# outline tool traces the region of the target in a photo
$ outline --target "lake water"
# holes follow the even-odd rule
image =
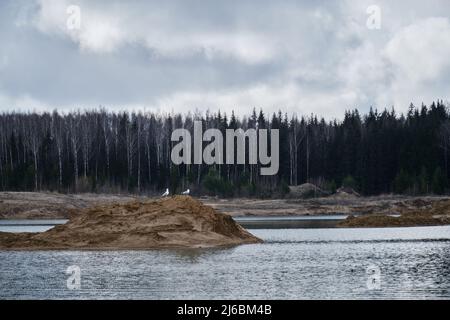
[[[48,230],[52,228],[56,225],[67,223],[68,219],[51,219],[29,220],[16,220],[10,219],[12,220],[0,220],[0,232],[10,232],[14,233],[23,232],[43,232]]]
[[[345,220],[348,217],[345,215],[325,215],[320,216],[254,216],[234,217],[234,220],[247,229],[298,229],[309,228],[307,229],[316,228],[334,228],[341,221]]]
[[[0,299],[85,299],[89,298],[100,299],[353,299],[432,299],[450,299],[450,226],[438,227],[371,229],[255,229],[250,231],[266,241],[261,244],[245,245],[223,249],[136,251],[49,251],[38,252],[16,251],[0,251]],[[69,266],[78,266],[80,271],[80,288],[73,290],[66,288],[69,275],[65,273]]]
[[[345,219],[348,216],[342,215],[329,215],[325,216],[283,216],[279,217],[269,216],[262,216],[236,217],[233,219],[245,228],[252,229],[270,229],[315,228],[331,228],[335,227],[337,223]],[[69,220],[61,219],[55,219],[53,220],[0,220],[0,232],[44,232],[59,224],[64,224]]]

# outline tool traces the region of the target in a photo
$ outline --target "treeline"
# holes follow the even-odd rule
[[[310,182],[331,191],[342,185],[350,186],[367,195],[395,192],[413,194],[446,193],[449,177],[448,158],[450,146],[450,112],[443,102],[439,101],[428,106],[422,105],[419,109],[411,105],[408,114],[397,115],[394,110],[373,111],[361,116],[357,110],[346,112],[343,120],[327,122],[314,115],[307,117],[289,116],[280,112],[270,115],[255,110],[247,117],[238,118],[232,113],[229,117],[221,112],[200,114],[113,113],[101,110],[60,114],[56,111],[42,114],[6,112],[0,115],[0,189],[5,191],[50,190],[65,192],[110,192],[159,193],[167,187],[173,192],[189,188],[196,194],[216,194],[224,196],[282,196],[288,192],[288,186]],[[225,133],[226,129],[280,129],[280,168],[277,176],[259,176],[259,165],[173,165],[170,159],[170,152],[174,144],[170,139],[172,131],[177,128],[185,128],[192,131],[195,120],[202,121],[204,129],[216,128]]]

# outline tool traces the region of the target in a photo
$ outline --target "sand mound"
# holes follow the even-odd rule
[[[289,186],[290,191],[288,196],[291,198],[295,198],[306,199],[320,197],[327,195],[328,195],[328,193],[324,191],[317,186],[313,184],[309,183],[304,183],[304,184],[296,186]]]
[[[336,192],[335,197],[346,198],[353,198],[360,197],[360,194],[353,189],[348,187],[340,187]]]
[[[204,205],[199,201],[187,196],[176,196],[169,198],[144,202],[132,202],[125,204],[116,204],[94,207],[86,210],[79,215],[71,219],[67,224],[58,226],[46,232],[34,234],[23,234],[0,233],[0,248],[7,249],[132,249],[212,247],[262,242],[237,224],[230,216],[216,212],[213,208]]]

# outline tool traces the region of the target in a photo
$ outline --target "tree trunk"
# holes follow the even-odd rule
[[[309,160],[310,156],[309,141],[309,134],[307,131],[306,142],[307,153],[306,156],[307,156],[306,163],[307,161],[306,167],[307,165],[306,172],[306,182],[310,183],[309,182]]]
[[[147,137],[146,147],[147,153],[147,161],[148,169],[148,173],[149,185],[151,182],[151,162],[150,149],[148,139]]]
[[[137,143],[137,153],[138,161],[137,166],[138,164],[137,173],[137,183],[138,193],[140,193],[141,187],[141,161],[140,142],[140,124],[138,124]]]
[[[59,174],[59,190],[61,190],[62,186],[62,155],[61,148],[58,144],[58,158]]]
[[[33,151],[34,161],[34,169],[35,191],[38,191],[38,176],[37,155],[37,151],[35,150]]]
[[[76,144],[75,143],[73,147],[74,165],[74,174],[75,192],[79,191],[78,190],[78,153]]]

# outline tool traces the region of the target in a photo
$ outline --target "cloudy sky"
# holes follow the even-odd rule
[[[290,113],[305,114],[314,113],[328,118],[341,117],[345,109],[356,108],[366,112],[370,106],[381,108],[394,106],[398,111],[405,111],[411,101],[417,105],[437,99],[448,100],[450,91],[450,0],[367,1],[363,0],[346,1],[192,0],[168,1],[0,0],[0,110],[64,110],[94,108],[101,105],[113,110],[195,111],[220,110],[242,114],[250,112],[255,107],[270,112],[281,109]],[[80,29],[73,24],[73,16],[66,11],[70,5],[79,6],[81,14]],[[380,29],[377,24],[372,5],[377,5],[381,12]]]

